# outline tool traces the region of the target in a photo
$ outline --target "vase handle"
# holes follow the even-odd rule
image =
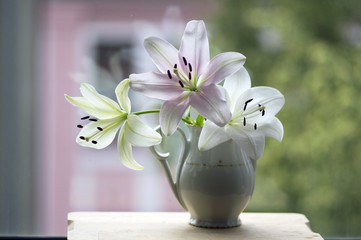
[[[182,169],[187,156],[185,153],[189,152],[189,148],[190,144],[184,132],[181,128],[178,127],[176,131],[180,134],[182,143],[181,150],[176,172],[175,180],[174,180],[168,161],[167,161],[170,154],[169,152],[163,153],[158,151],[155,147],[156,146],[151,146],[150,149],[153,155],[160,163],[166,175],[166,177],[171,188],[176,198],[182,207],[187,211],[187,209],[185,205],[179,192],[179,181]],[[160,126],[158,126],[154,129],[162,135]]]

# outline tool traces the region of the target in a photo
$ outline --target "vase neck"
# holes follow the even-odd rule
[[[193,145],[197,145],[198,147],[198,143],[201,131],[202,131],[202,127],[198,126],[188,126],[189,132],[190,144]]]
[[[189,131],[189,135],[190,139],[191,142],[196,141],[198,142],[199,137],[200,133],[201,135],[202,127],[198,126],[188,126]]]

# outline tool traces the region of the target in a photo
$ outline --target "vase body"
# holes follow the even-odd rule
[[[201,129],[200,127],[189,127],[189,139],[185,140],[184,154],[177,171],[177,175],[174,182],[171,174],[167,174],[168,179],[173,191],[181,205],[190,213],[191,217],[189,223],[195,226],[213,228],[222,228],[235,227],[241,224],[239,217],[240,213],[245,209],[253,193],[254,185],[254,170],[253,165],[239,145],[232,141],[228,141],[206,151],[199,151],[198,146],[198,142]]]

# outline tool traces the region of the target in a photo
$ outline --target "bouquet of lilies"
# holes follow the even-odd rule
[[[117,145],[120,159],[123,164],[132,169],[143,169],[135,160],[132,153],[132,146],[141,147],[147,147],[159,144],[162,139],[161,135],[145,123],[139,116],[143,114],[159,113],[159,121],[162,133],[167,136],[172,135],[176,130],[181,120],[190,125],[202,127],[198,145],[199,150],[208,150],[219,144],[229,140],[235,141],[246,153],[251,160],[258,160],[263,154],[266,136],[274,138],[281,142],[283,135],[283,127],[279,119],[275,117],[284,104],[284,97],[278,90],[268,87],[251,87],[250,77],[244,66],[246,57],[240,53],[234,52],[221,53],[210,59],[208,38],[204,22],[192,20],[187,24],[178,50],[168,42],[160,38],[152,37],[145,39],[144,44],[146,50],[159,71],[136,74],[131,74],[128,79],[121,81],[116,88],[115,92],[118,103],[111,99],[98,93],[94,87],[86,83],[81,84],[80,90],[83,97],[72,97],[65,95],[66,99],[72,104],[84,110],[88,115],[80,119],[88,123],[77,126],[82,129],[76,139],[77,143],[83,146],[99,149],[107,147],[114,139],[119,129]],[[130,88],[147,96],[164,101],[160,109],[137,112],[131,112],[131,104],[128,94]],[[196,119],[191,119],[190,108],[196,111],[198,115]]]

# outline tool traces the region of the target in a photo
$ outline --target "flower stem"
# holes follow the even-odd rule
[[[182,121],[190,125],[194,126],[195,124],[194,120],[190,118],[182,118]]]
[[[151,110],[143,111],[135,112],[132,114],[139,115],[153,113],[159,113],[160,111],[160,109],[154,109],[156,110]]]

